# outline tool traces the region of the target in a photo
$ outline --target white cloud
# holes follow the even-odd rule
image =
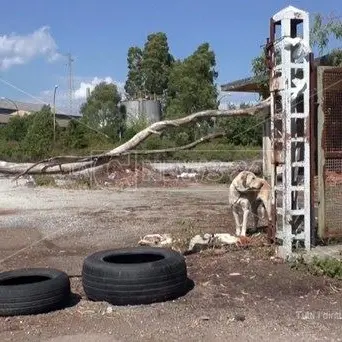
[[[77,80],[77,85],[73,95],[73,110],[74,114],[79,112],[80,107],[86,100],[86,96],[87,88],[90,88],[90,91],[93,91],[96,85],[102,82],[110,83],[114,83],[117,87],[119,92],[124,99],[124,82],[117,81],[113,80],[113,78],[109,76],[103,78],[99,77],[95,77],[92,79],[81,77],[76,77],[75,75],[74,80]],[[66,113],[70,113],[70,102],[69,91],[66,86],[60,85],[57,90],[56,95],[56,109],[62,112]],[[42,101],[52,104],[53,98],[54,89],[48,89],[40,92],[39,97]],[[65,81],[64,76],[61,80]]]
[[[29,62],[36,57],[43,56],[50,62],[56,61],[61,56],[58,52],[57,44],[51,35],[48,26],[43,26],[32,33],[25,35],[9,34],[11,35],[0,35],[0,69],[5,70],[15,65],[22,65]]]
[[[91,93],[93,91],[96,86],[97,85],[102,82],[104,82],[108,84],[113,83],[118,87],[118,91],[123,95],[124,89],[123,90],[124,85],[123,82],[119,82],[115,81],[109,76],[102,78],[94,77],[91,81],[87,82],[81,82],[79,86],[75,91],[74,94],[74,98],[77,100],[81,99],[85,99],[87,94],[87,89],[89,88]]]

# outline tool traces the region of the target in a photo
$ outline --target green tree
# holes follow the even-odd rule
[[[338,18],[333,18],[333,17],[325,19],[321,14],[316,14],[314,17],[312,26],[310,32],[311,45],[318,48],[319,54],[322,55],[327,49],[329,53],[338,54],[342,54],[342,49],[329,49],[329,43],[332,37],[337,40],[342,40],[342,20]],[[336,66],[340,65],[341,61],[337,61]]]
[[[19,116],[15,116],[11,117],[8,123],[4,128],[4,136],[7,141],[15,141],[20,142],[26,137],[29,127],[31,124],[33,120],[34,115],[25,115],[21,117]]]
[[[169,81],[167,93],[167,104],[166,113],[167,117],[175,118],[187,115],[197,111],[208,109],[214,109],[218,107],[217,98],[217,89],[215,83],[218,74],[215,69],[216,63],[215,53],[211,50],[208,43],[204,43],[198,47],[194,53],[182,61],[176,61],[171,71]]]
[[[145,43],[142,55],[142,60],[141,69],[143,81],[143,87],[147,96],[151,96],[155,95],[159,98],[161,98],[167,88],[170,71],[174,60],[170,53],[166,34],[162,32],[156,32],[148,35],[146,43]]]
[[[259,95],[262,100],[266,99],[270,96],[269,85],[269,77],[268,70],[266,64],[266,55],[264,50],[263,50],[260,55],[261,56],[255,57],[252,61],[252,71],[254,76],[258,82],[260,88]]]
[[[183,60],[179,60],[175,62],[171,71],[167,90],[166,113],[166,118],[178,118],[192,113],[197,111],[209,109],[215,109],[218,107],[217,98],[217,89],[215,81],[218,75],[215,69],[216,63],[215,53],[210,48],[209,43],[204,43],[199,46],[193,54]],[[172,138],[180,143],[184,144],[195,139],[211,130],[213,125],[213,121],[209,120],[203,120],[197,125],[185,128],[181,131],[171,134]]]
[[[263,118],[256,117],[252,116],[248,116],[244,117],[232,117],[222,118],[218,119],[217,125],[219,128],[224,130],[227,136],[225,139],[227,143],[232,145],[239,146],[260,146],[262,143],[262,126]],[[242,103],[238,106],[242,109],[245,108],[250,107],[250,104]],[[235,109],[238,107],[230,104],[229,109]]]
[[[103,133],[110,137],[113,141],[117,141],[123,131],[125,119],[124,114],[120,109],[118,105],[121,99],[121,97],[115,84],[109,84],[102,82],[96,86],[85,103],[81,107],[80,111],[83,115],[82,120],[93,129]]]
[[[328,57],[326,63],[327,65],[336,66],[342,66],[342,48],[329,48],[329,43],[332,38],[338,40],[342,40],[342,21],[338,18],[328,18],[324,20],[323,16],[320,14],[316,14],[313,19],[313,23],[310,29],[310,43],[312,48],[318,48],[319,55],[326,53],[328,53]],[[269,97],[268,71],[266,65],[266,57],[264,49],[259,56],[255,57],[252,61],[252,71],[259,83],[261,88],[259,94],[262,99]]]
[[[330,48],[329,45],[331,39],[342,40],[342,20],[338,18],[329,18],[325,19],[321,14],[316,14],[314,18],[312,27],[310,32],[311,44],[318,48],[319,55],[323,55],[324,53],[328,53],[326,64],[333,66],[342,66],[342,48]]]
[[[63,143],[66,147],[74,149],[81,149],[85,148],[89,146],[89,139],[87,135],[88,130],[86,126],[82,123],[82,119],[78,120],[70,120],[66,129],[63,139]]]
[[[27,134],[24,139],[22,146],[28,157],[36,160],[42,158],[46,157],[50,155],[53,149],[53,131],[54,127],[53,122],[53,115],[50,106],[44,105],[40,111],[33,114],[32,122],[28,129]]]
[[[124,139],[127,140],[131,139],[131,138],[142,130],[148,127],[149,123],[147,117],[143,115],[141,115],[135,118],[130,118],[129,122],[127,123],[126,128],[124,134]]]
[[[128,72],[127,79],[125,85],[125,91],[129,99],[133,99],[137,97],[141,97],[143,93],[143,86],[142,63],[142,50],[138,47],[130,47],[128,51],[127,61],[128,67]]]

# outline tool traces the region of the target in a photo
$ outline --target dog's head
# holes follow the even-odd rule
[[[256,176],[253,172],[247,171],[243,171],[236,177],[235,182],[235,188],[240,192],[246,192],[250,190],[256,190],[260,189],[263,185],[263,179],[260,178]]]

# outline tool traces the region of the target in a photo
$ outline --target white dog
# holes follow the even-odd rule
[[[255,228],[257,228],[258,220],[258,216],[257,212],[260,205],[261,205],[263,217],[265,216],[265,209],[269,220],[271,220],[271,189],[269,184],[262,178],[257,177],[255,174],[249,171],[242,171],[233,180],[229,188],[229,202],[232,208],[236,226],[236,236],[246,236],[247,222],[250,211],[253,215]],[[242,209],[243,215],[242,225],[240,223],[238,209]]]

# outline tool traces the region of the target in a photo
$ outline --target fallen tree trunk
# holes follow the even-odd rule
[[[209,110],[203,111],[188,115],[188,116],[173,120],[167,120],[156,122],[145,129],[136,134],[135,136],[125,143],[112,150],[104,154],[112,156],[125,152],[134,148],[147,139],[150,135],[155,134],[159,134],[165,129],[169,127],[176,127],[194,122],[198,120],[213,117],[223,117],[227,116],[231,117],[242,116],[253,116],[257,114],[269,114],[270,108],[270,98],[267,99],[252,107],[242,109],[224,110]]]
[[[95,160],[91,160],[83,163],[81,159],[86,160],[90,158],[98,158],[98,156],[92,157],[66,156],[57,156],[55,157],[43,160],[36,163],[22,163],[0,162],[0,173],[15,174],[19,173],[18,177],[28,174],[40,174],[44,171],[49,174],[62,174],[74,172],[82,174],[82,169],[84,169],[83,173],[87,173],[87,167],[94,164]],[[117,157],[134,154],[138,155],[157,154],[173,152],[191,149],[202,143],[218,138],[222,137],[226,135],[224,132],[216,132],[218,133],[213,133],[199,139],[189,144],[177,147],[153,150],[132,150],[122,153]],[[103,164],[96,166],[92,170],[100,168]],[[112,158],[111,156],[107,158],[109,162]]]
[[[207,110],[191,114],[182,118],[171,120],[158,121],[138,133],[128,141],[121,145],[103,154],[91,156],[60,156],[43,160],[37,163],[16,163],[0,161],[0,173],[16,175],[18,177],[28,174],[40,174],[44,173],[53,174],[64,174],[68,173],[79,174],[87,174],[97,170],[114,158],[135,153],[136,154],[145,154],[171,152],[192,148],[201,143],[222,135],[222,133],[215,133],[211,136],[204,137],[195,142],[184,146],[161,150],[141,151],[134,151],[135,148],[153,134],[159,134],[168,127],[178,127],[186,124],[193,123],[206,118],[223,117],[251,116],[260,115],[268,115],[270,110],[270,100],[269,98],[250,108],[227,110]]]
[[[164,175],[174,175],[182,173],[192,173],[205,174],[209,173],[224,174],[228,174],[245,170],[249,170],[253,172],[257,175],[261,175],[262,171],[262,160],[256,160],[241,161],[221,162],[188,162],[190,163],[183,162],[157,163],[153,162],[149,163],[151,169],[159,172]]]
[[[65,163],[59,164],[53,163],[53,165],[47,162],[39,163],[16,163],[10,162],[0,161],[0,173],[7,174],[11,174],[15,175],[18,174],[21,176],[25,174],[42,174],[40,173],[57,174],[70,173],[91,167],[94,163],[90,161],[85,163],[80,162],[78,163]]]

